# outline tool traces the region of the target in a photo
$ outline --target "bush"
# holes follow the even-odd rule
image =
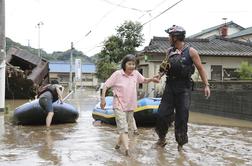
[[[239,78],[244,80],[248,79],[252,79],[252,67],[247,61],[243,61],[243,63],[242,61],[240,67],[237,71],[239,75]]]

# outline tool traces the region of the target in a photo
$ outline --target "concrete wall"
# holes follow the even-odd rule
[[[190,111],[205,113],[209,113],[210,114],[223,116],[252,121],[252,81],[248,82],[244,82],[238,81],[232,82],[228,81],[230,82],[211,82],[211,96],[209,99],[205,99],[202,89],[203,88],[202,83],[196,83],[196,85],[195,89],[192,93],[192,99]]]

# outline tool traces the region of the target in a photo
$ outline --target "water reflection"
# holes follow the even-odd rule
[[[54,142],[55,136],[51,136],[54,134],[54,131],[50,130],[45,130],[44,135],[44,140],[45,142],[41,144],[41,145],[38,149],[38,156],[42,159],[46,161],[49,161],[44,163],[46,165],[60,165],[61,161],[61,156],[60,156],[55,152],[54,151],[55,147]]]

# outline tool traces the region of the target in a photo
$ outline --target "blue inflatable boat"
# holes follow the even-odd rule
[[[14,112],[14,121],[16,124],[25,125],[45,125],[46,118],[47,114],[40,106],[38,100],[39,99],[35,100],[31,102],[26,103],[16,108]],[[79,113],[77,109],[71,105],[66,103],[61,104],[57,102],[53,102],[54,115],[52,120],[52,124],[71,123],[75,123],[79,116]]]
[[[139,100],[138,101],[138,105],[137,109],[134,110],[134,117],[136,121],[137,125],[142,126],[151,126],[155,125],[156,121],[156,116],[158,109],[159,103],[160,105],[161,98],[143,98]],[[115,125],[115,115],[114,115],[112,103],[113,103],[113,97],[109,96],[108,96],[105,98],[106,102],[106,106],[104,110],[102,110],[100,106],[100,102],[96,105],[94,109],[93,108],[92,116],[95,120],[102,121],[102,122],[110,124]]]

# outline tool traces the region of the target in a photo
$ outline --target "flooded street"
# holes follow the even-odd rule
[[[140,136],[130,136],[130,157],[126,157],[123,150],[115,150],[114,148],[117,135],[115,126],[107,125],[93,126],[92,109],[99,99],[98,95],[95,91],[87,90],[79,90],[69,98],[66,102],[72,104],[81,112],[77,123],[72,124],[52,125],[51,130],[47,131],[45,126],[15,126],[12,122],[12,109],[27,101],[7,101],[6,106],[10,106],[9,113],[1,113],[0,118],[0,166],[14,166],[18,165],[33,166],[63,165],[66,166],[87,166],[92,165],[97,166],[101,165],[116,166],[144,166],[148,165],[152,166],[175,165],[191,165],[195,166],[199,165],[252,165],[252,122],[231,119],[196,113],[191,112],[188,132],[189,136],[189,143],[184,146],[184,151],[180,152],[177,151],[177,145],[175,141],[173,127],[168,133],[167,137],[168,145],[163,149],[156,149],[153,144],[158,140],[153,128],[139,128]]]

